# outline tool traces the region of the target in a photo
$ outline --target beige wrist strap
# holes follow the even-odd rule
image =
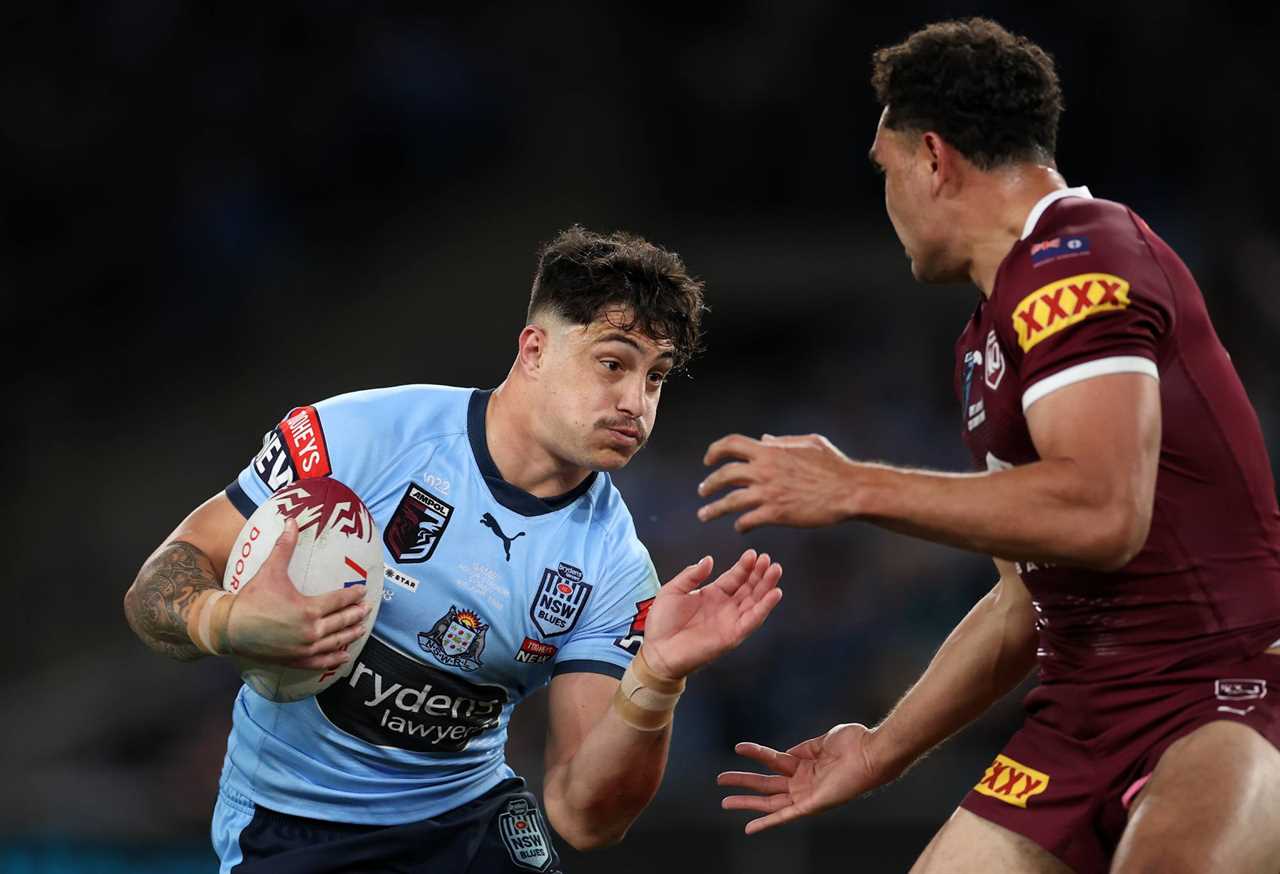
[[[213,655],[227,655],[230,651],[227,636],[228,619],[233,600],[232,594],[221,590],[201,592],[194,602],[188,615],[187,624],[188,635],[194,645],[202,652]]]
[[[672,680],[657,676],[648,665],[642,648],[625,672],[612,702],[620,717],[628,725],[641,731],[657,731],[667,726],[672,720],[675,706],[686,686],[686,679]]]

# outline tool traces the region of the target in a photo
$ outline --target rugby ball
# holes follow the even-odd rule
[[[271,552],[289,517],[297,522],[300,534],[287,571],[299,593],[313,596],[360,583],[365,585],[364,603],[370,607],[362,636],[348,647],[354,654],[360,651],[371,632],[382,599],[383,569],[381,534],[365,504],[348,486],[331,477],[318,477],[285,486],[261,504],[244,525],[229,556],[223,582],[224,590],[236,594],[249,585]],[[259,695],[276,702],[291,702],[315,695],[350,673],[355,660],[348,660],[341,668],[325,671],[312,671],[236,658],[244,682]]]

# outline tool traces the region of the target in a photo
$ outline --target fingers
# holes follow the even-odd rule
[[[744,789],[764,794],[786,793],[788,785],[787,778],[779,775],[766,775],[750,772],[730,771],[723,772],[717,776],[717,785]]]
[[[773,588],[749,608],[738,620],[736,630],[739,640],[744,639],[758,629],[773,610],[781,602],[784,592],[778,588]]]
[[[264,566],[274,563],[279,566],[281,570],[286,570],[296,547],[299,535],[298,527],[295,519],[291,517],[286,519],[283,531],[277,540],[270,554],[264,563]]]
[[[773,520],[771,508],[764,506],[760,506],[736,519],[733,526],[738,533],[747,533],[756,528],[769,523]]]
[[[764,595],[768,591],[776,586],[781,576],[782,566],[773,562],[770,556],[766,553],[762,553],[757,559],[746,582],[737,591],[734,598],[739,607],[753,603]]]
[[[765,813],[771,813],[791,805],[791,797],[787,794],[783,793],[764,796],[758,795],[743,795],[727,796],[721,800],[722,809],[729,810],[748,810]]]
[[[308,648],[307,656],[318,655],[326,655],[338,652],[344,652],[348,646],[362,636],[364,629],[362,625],[344,628],[319,640]]]
[[[767,562],[767,556],[759,557],[754,549],[747,549],[729,569],[719,576],[713,585],[720,589],[726,596],[735,596],[735,593],[741,592],[747,583],[749,583],[757,565],[762,557]]]
[[[359,602],[324,616],[317,622],[316,633],[322,639],[341,632],[354,628],[357,636],[363,627],[363,621],[370,611],[366,604]]]
[[[706,522],[727,514],[741,511],[754,509],[763,502],[763,497],[758,489],[754,485],[733,490],[718,500],[702,507],[698,510],[697,515],[700,521]]]
[[[776,773],[788,776],[794,775],[800,763],[795,757],[769,747],[749,742],[742,742],[735,745],[734,749],[737,754],[758,762]]]
[[[322,671],[334,670],[341,667],[351,658],[351,654],[344,649],[290,660],[283,662],[285,666],[303,670]]]
[[[668,582],[664,588],[671,587],[684,594],[690,593],[709,577],[714,564],[713,559],[709,556],[704,556],[698,563],[688,566]]]
[[[323,618],[353,605],[362,603],[366,592],[366,584],[355,585],[325,593],[320,595],[307,596],[308,605],[315,618]]]
[[[749,460],[754,457],[761,445],[759,442],[740,434],[731,434],[712,443],[704,456],[704,465],[712,466],[729,459],[742,459]]]
[[[700,483],[697,490],[699,496],[705,497],[720,491],[729,486],[740,486],[749,484],[754,481],[753,470],[750,463],[740,462],[733,462],[719,467]]]
[[[816,759],[821,752],[826,736],[825,734],[808,740],[794,746],[786,751],[787,754],[802,758]]]
[[[750,821],[746,826],[744,830],[747,835],[752,835],[792,820],[804,815],[805,811],[794,805],[788,805],[766,816]]]

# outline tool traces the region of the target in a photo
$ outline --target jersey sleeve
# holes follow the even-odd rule
[[[305,479],[332,476],[362,495],[372,443],[371,424],[377,411],[372,406],[372,393],[353,393],[322,401],[312,406],[296,407],[263,436],[261,448],[226,489],[227,496],[246,518],[269,496],[283,487]]]
[[[1041,272],[1025,265],[1015,287],[1002,291],[997,320],[1023,386],[1022,406],[1024,411],[1045,395],[1078,381],[1111,373],[1138,372],[1157,378],[1162,341],[1172,331],[1173,305],[1168,283],[1140,240],[1115,240],[1098,236],[1093,241],[1095,248],[1084,257],[1066,260]]]
[[[603,673],[620,679],[642,643],[648,611],[658,591],[659,583],[656,572],[647,550],[632,533],[617,553],[618,559],[608,580],[600,586],[600,598],[556,655],[553,675],[575,672]]]

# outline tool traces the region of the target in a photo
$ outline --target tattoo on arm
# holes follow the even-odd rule
[[[185,661],[198,659],[204,654],[191,643],[187,631],[187,619],[193,600],[205,590],[221,590],[221,582],[215,578],[211,563],[204,553],[188,543],[176,541],[167,545],[143,567],[126,596],[126,616],[132,628],[148,647],[172,658]]]

